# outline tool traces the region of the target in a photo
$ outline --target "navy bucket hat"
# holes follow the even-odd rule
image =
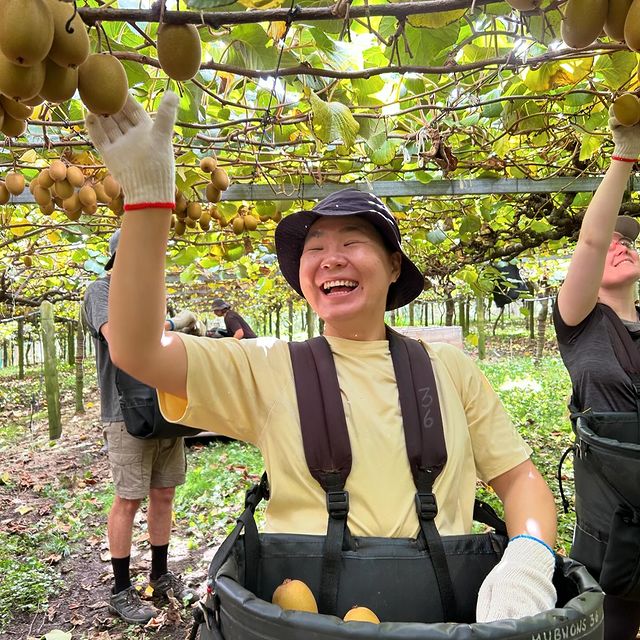
[[[329,195],[310,210],[299,211],[283,218],[279,223],[275,232],[276,251],[281,272],[287,281],[296,292],[303,296],[299,279],[299,266],[306,236],[314,222],[321,216],[342,216],[355,215],[364,219],[373,225],[380,234],[387,248],[393,252],[399,252],[402,258],[400,275],[397,281],[390,286],[386,303],[386,310],[392,310],[404,306],[413,300],[422,292],[424,285],[424,277],[421,272],[402,250],[400,230],[394,216],[379,198],[375,195],[352,188],[347,188]]]

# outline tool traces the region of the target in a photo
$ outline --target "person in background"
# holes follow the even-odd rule
[[[108,540],[114,579],[114,583],[109,600],[109,609],[129,624],[145,624],[159,612],[149,602],[143,601],[131,582],[130,559],[134,518],[144,498],[148,498],[147,525],[151,551],[151,565],[150,582],[155,600],[166,600],[169,589],[182,604],[197,600],[196,593],[186,586],[180,577],[169,570],[167,564],[175,488],[185,481],[186,461],[183,438],[161,439],[141,439],[131,436],[126,429],[121,410],[115,380],[116,369],[111,358],[109,348],[111,333],[108,315],[108,301],[111,277],[109,273],[114,264],[120,235],[119,229],[109,239],[110,257],[105,267],[107,275],[90,284],[85,294],[82,309],[84,322],[94,339],[100,396],[101,416],[115,491],[115,496],[108,518]],[[184,311],[165,323],[165,328],[190,331],[196,326],[197,320],[193,313]]]
[[[225,327],[229,337],[233,337],[239,340],[242,339],[257,338],[256,334],[240,314],[230,308],[232,307],[221,298],[215,298],[212,303],[212,309],[216,316],[224,318]]]
[[[625,128],[612,116],[609,122],[614,143],[614,149],[610,165],[583,218],[579,236],[565,279],[559,291],[553,313],[559,350],[572,382],[572,403],[579,412],[638,412],[638,400],[634,385],[618,361],[605,315],[604,305],[614,310],[640,351],[640,312],[636,306],[637,286],[640,275],[640,263],[635,243],[640,227],[634,218],[618,215],[632,169],[640,154],[640,125]],[[602,531],[586,530],[579,513],[570,555],[586,565],[599,579],[599,568],[606,553],[615,504],[602,504],[602,498],[586,494],[580,478],[575,474],[576,503],[593,498],[606,526]],[[640,602],[606,594],[604,602],[605,640],[634,640],[640,629]]]
[[[304,454],[292,366],[287,342],[273,338],[249,340],[199,340],[180,334],[162,333],[166,250],[175,191],[175,164],[172,141],[178,96],[167,91],[153,120],[131,96],[121,113],[105,118],[87,114],[87,130],[110,171],[124,188],[125,207],[119,260],[114,270],[110,302],[110,344],[116,365],[158,390],[160,404],[166,418],[254,443],[262,451],[272,490],[265,518],[267,531],[324,535],[327,521],[326,495],[309,471]],[[283,217],[276,231],[276,248],[281,271],[294,290],[301,294],[324,321],[324,335],[331,347],[345,407],[354,464],[345,487],[350,497],[348,528],[354,536],[415,537],[419,530],[414,486],[406,450],[397,387],[384,320],[385,312],[408,304],[423,291],[424,276],[402,250],[400,232],[394,216],[377,197],[350,188],[331,195],[311,209]],[[555,563],[556,509],[552,493],[530,459],[531,450],[518,435],[494,391],[472,360],[453,345],[428,343],[424,347],[432,361],[443,418],[448,459],[434,486],[438,507],[436,525],[441,535],[470,534],[477,476],[489,483],[502,501],[510,540],[504,555],[484,581],[478,597],[477,620],[486,621],[529,616],[555,607],[557,595],[552,580]]]

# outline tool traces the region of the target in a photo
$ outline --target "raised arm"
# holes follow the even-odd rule
[[[186,352],[181,340],[173,333],[164,334],[165,301],[165,255],[175,191],[175,168],[172,144],[172,136],[178,99],[174,93],[165,93],[154,121],[131,96],[122,111],[113,116],[103,117],[89,114],[86,120],[87,128],[108,169],[123,187],[125,202],[125,213],[110,285],[109,304],[109,344],[111,357],[115,364],[136,378],[160,390],[186,398]]]
[[[612,239],[616,219],[631,170],[640,153],[640,124],[630,127],[622,126],[612,115],[609,122],[615,146],[611,163],[584,216],[576,248],[570,263],[566,278],[558,295],[558,310],[564,322],[571,327],[577,325],[591,312],[597,301],[600,284],[602,279],[607,251]]]

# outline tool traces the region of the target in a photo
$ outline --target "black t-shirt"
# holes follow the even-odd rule
[[[573,390],[573,400],[579,410],[631,412],[636,410],[635,392],[630,379],[618,362],[610,336],[609,323],[600,305],[596,305],[589,315],[579,324],[573,327],[566,325],[559,314],[557,303],[553,309],[553,319],[561,356],[571,378]],[[629,331],[636,345],[640,351],[640,331]]]
[[[242,329],[244,333],[243,338],[256,338],[257,336],[248,324],[242,317],[240,314],[232,310],[228,310],[224,316],[225,327],[232,337],[238,329]]]

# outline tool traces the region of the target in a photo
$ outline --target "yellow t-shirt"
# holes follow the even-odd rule
[[[262,451],[272,493],[266,510],[267,531],[314,534],[326,534],[327,516],[324,491],[308,471],[304,454],[292,369],[287,343],[270,337],[238,341],[233,339],[204,339],[177,333],[184,342],[188,356],[187,401],[160,392],[160,408],[168,420],[212,431],[254,444]],[[348,523],[353,536],[416,537],[419,527],[413,499],[416,492],[407,458],[398,392],[387,340],[364,342],[328,337],[334,357],[347,422],[353,461],[345,489],[349,492],[350,507]],[[518,435],[496,395],[474,362],[457,348],[446,344],[427,344],[426,349],[433,363],[444,427],[448,459],[433,488],[439,508],[436,523],[441,535],[470,533],[477,476],[487,482],[528,459],[531,450]]]

